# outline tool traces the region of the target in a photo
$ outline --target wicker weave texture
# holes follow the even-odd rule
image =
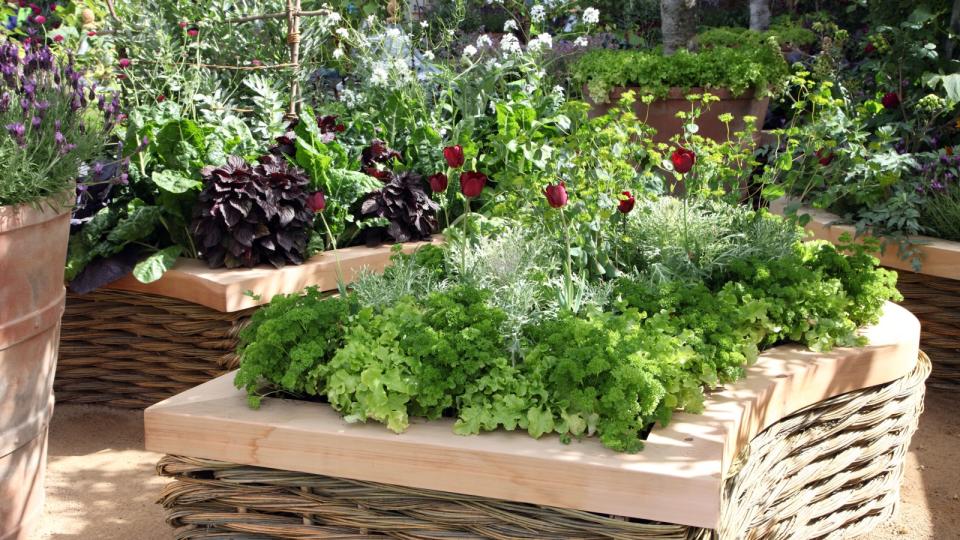
[[[960,387],[960,280],[949,279],[899,270],[898,288],[904,297],[902,305],[913,313],[921,322],[921,347],[929,354],[933,361],[933,369],[928,386],[958,391]]]
[[[238,362],[235,352],[238,334],[256,308],[230,313],[224,313],[200,305],[166,297],[125,291],[100,290],[84,295],[69,294],[62,323],[60,350],[54,388],[58,402],[93,403],[131,408],[143,408],[237,368]]]
[[[177,539],[352,539],[356,538],[439,539],[588,539],[659,540],[852,538],[868,531],[891,515],[897,504],[905,454],[922,408],[923,386],[930,369],[928,359],[923,355],[912,374],[892,383],[846,394],[815,404],[775,424],[754,439],[739,456],[725,482],[721,527],[719,531],[455,494],[262,468],[187,457],[165,456],[158,465],[158,473],[176,478],[166,486],[159,501],[167,510],[167,521],[177,529]]]

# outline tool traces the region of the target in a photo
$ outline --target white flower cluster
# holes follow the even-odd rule
[[[599,17],[600,13],[598,9],[593,7],[589,7],[584,10],[582,18],[584,23],[589,24],[595,24],[599,23]]]
[[[543,5],[537,4],[531,8],[530,13],[531,20],[535,23],[539,23],[544,21],[546,16],[546,11]]]
[[[515,19],[509,19],[505,21],[503,29],[504,32],[507,33],[518,30],[518,25]]]
[[[589,45],[589,41],[587,37],[585,36],[579,36],[573,42],[576,47],[586,47]]]
[[[471,57],[477,54],[477,48],[472,45],[467,44],[464,48],[462,53],[464,57]]]
[[[528,42],[528,50],[536,52],[551,49],[553,45],[552,36],[548,33],[541,33]]]
[[[488,48],[492,46],[492,41],[490,37],[486,34],[481,34],[476,41],[476,45],[478,49]]]
[[[518,54],[522,52],[520,43],[517,37],[512,34],[507,34],[500,40],[500,47],[503,52],[509,54]]]

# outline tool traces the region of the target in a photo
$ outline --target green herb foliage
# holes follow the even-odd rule
[[[572,67],[572,78],[578,84],[587,86],[590,96],[597,101],[607,101],[611,89],[619,86],[638,87],[641,92],[663,98],[673,86],[685,89],[699,87],[709,89],[728,89],[738,96],[752,89],[760,95],[768,95],[781,89],[790,72],[776,41],[768,41],[756,47],[740,48],[717,47],[697,52],[679,51],[670,56],[664,56],[660,51],[618,50],[597,49],[584,54]]]
[[[557,265],[537,245],[543,238],[510,227],[496,238],[480,239],[465,264],[459,249],[429,247],[410,255],[395,254],[395,263],[382,276],[364,275],[348,298],[322,300],[315,290],[302,297],[280,297],[258,313],[242,336],[242,366],[236,380],[256,404],[264,392],[281,391],[298,395],[322,396],[350,422],[379,421],[398,433],[407,428],[411,417],[456,417],[455,433],[471,434],[498,429],[522,429],[535,438],[554,432],[564,441],[594,436],[611,449],[633,453],[642,447],[641,433],[655,422],[666,424],[674,410],[700,411],[706,390],[737,380],[762,349],[783,342],[796,342],[818,350],[863,343],[856,329],[877,321],[884,300],[896,296],[893,272],[878,269],[866,246],[835,246],[822,242],[801,243],[796,230],[778,218],[730,207],[691,202],[686,221],[703,237],[689,256],[700,256],[701,266],[676,264],[677,257],[637,257],[632,271],[604,284],[577,278],[574,286],[601,292],[585,293],[575,310],[552,302]],[[668,254],[685,241],[679,231],[658,234],[637,224],[655,214],[669,220],[670,211],[636,212],[626,227],[631,240],[621,247],[654,246]],[[742,236],[730,236],[734,227],[741,227]],[[676,202],[655,203],[672,209]],[[746,249],[753,242],[760,250]]]

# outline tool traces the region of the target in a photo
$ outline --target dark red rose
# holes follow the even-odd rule
[[[316,213],[324,210],[326,204],[324,195],[322,191],[318,191],[309,195],[307,199],[307,204],[310,209]]]
[[[544,193],[549,204],[552,208],[562,208],[568,203],[568,195],[565,187],[565,183],[561,181],[560,183],[548,185],[545,189]]]
[[[486,185],[487,179],[486,175],[482,173],[474,171],[465,171],[460,174],[461,193],[468,198],[474,198],[479,196]]]
[[[877,50],[875,46],[872,42],[868,42],[866,46],[864,48],[864,53],[867,55],[873,54]]]
[[[696,154],[692,151],[681,147],[677,149],[672,153],[671,158],[672,163],[676,171],[682,174],[685,174],[691,170],[696,160]]]
[[[455,169],[463,166],[465,160],[463,148],[459,145],[445,147],[443,150],[443,154],[448,166]]]
[[[429,185],[432,192],[437,193],[443,192],[447,189],[448,185],[448,178],[446,174],[442,173],[437,173],[432,175],[428,179]]]
[[[815,154],[818,160],[821,165],[826,166],[830,164],[833,160],[835,156],[832,152],[830,153],[825,153],[823,149],[820,149],[815,152]]]
[[[635,203],[635,197],[628,191],[623,191],[621,195],[622,197],[617,208],[620,213],[626,214],[630,212],[634,209]]]
[[[900,106],[901,101],[899,95],[895,92],[888,92],[882,97],[881,102],[885,108],[890,109],[894,109]]]

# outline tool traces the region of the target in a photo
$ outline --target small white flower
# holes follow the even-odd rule
[[[429,50],[428,50],[424,52],[423,53],[423,58],[429,61],[435,60],[435,56],[433,52]]]
[[[345,28],[341,27],[336,29],[335,33],[341,38],[345,39],[349,37],[349,31]]]
[[[333,51],[332,55],[334,59],[338,59],[343,57],[344,55],[343,49],[339,47],[338,47]]]
[[[394,38],[398,38],[402,35],[400,29],[396,28],[390,28],[386,30],[386,35],[389,37]]]
[[[366,24],[370,26],[373,26],[376,22],[377,19],[375,15],[369,15],[366,19]]]
[[[518,30],[518,25],[515,19],[508,19],[504,24],[503,31],[507,33]]]
[[[531,48],[534,42],[538,42],[534,50],[543,49],[551,49],[553,46],[552,36],[548,33],[540,33],[535,39],[530,42]]]
[[[519,41],[517,37],[512,34],[508,34],[503,37],[500,42],[500,47],[503,52],[510,54],[515,54],[521,52],[521,46]]]
[[[599,16],[600,14],[599,10],[593,7],[589,7],[584,10],[583,15],[583,19],[584,23],[589,24],[597,24],[599,21]]]
[[[420,24],[421,28],[427,28],[429,27],[429,23],[428,22],[424,20],[425,21],[420,21]]]
[[[541,4],[536,4],[531,8],[530,13],[531,20],[535,23],[539,23],[545,21],[546,13],[544,8]]]
[[[384,65],[378,65],[373,68],[369,80],[372,85],[377,86],[386,86],[389,81],[389,75]]]
[[[463,52],[463,56],[466,57],[471,57],[478,53],[477,48],[472,45],[468,45],[464,47]]]
[[[586,47],[589,45],[589,41],[586,36],[579,36],[573,42],[575,46],[580,47]]]
[[[339,23],[342,19],[341,15],[338,12],[332,11],[327,15],[327,24],[332,25]]]
[[[490,37],[486,34],[481,34],[477,39],[476,44],[477,48],[486,48],[492,46],[492,41]]]
[[[565,93],[565,89],[561,86],[559,85],[555,85],[552,90],[554,94],[556,94],[562,97]]]

